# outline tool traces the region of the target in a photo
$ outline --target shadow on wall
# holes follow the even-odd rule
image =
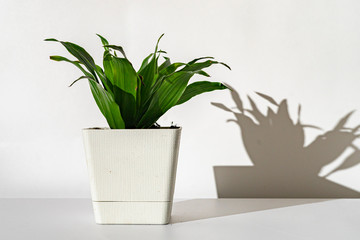
[[[304,128],[312,128],[322,130],[315,126],[302,124],[300,120],[301,105],[298,109],[298,118],[295,124],[289,115],[286,98],[278,103],[271,97],[261,93],[256,94],[270,103],[266,114],[261,113],[252,98],[248,97],[252,109],[245,109],[238,93],[232,89],[231,94],[236,106],[234,111],[220,103],[211,103],[217,107],[234,114],[235,119],[229,119],[228,122],[235,122],[241,130],[241,137],[247,153],[254,166],[214,166],[214,171],[218,197],[223,198],[333,198],[341,197],[348,198],[360,197],[360,193],[346,187],[327,180],[326,177],[335,172],[351,168],[360,163],[360,150],[353,144],[354,140],[360,136],[357,132],[360,126],[353,128],[346,128],[345,124],[353,112],[351,112],[338,121],[333,129],[317,136],[315,140],[305,147],[304,140]],[[351,148],[353,152],[335,169],[325,176],[320,177],[319,172],[324,166],[336,160],[347,148]]]

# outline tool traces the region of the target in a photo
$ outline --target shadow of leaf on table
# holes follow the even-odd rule
[[[247,153],[254,166],[214,166],[214,171],[218,197],[223,198],[334,198],[342,197],[347,198],[360,197],[360,193],[354,190],[330,181],[325,178],[336,172],[351,168],[360,163],[360,151],[353,143],[359,136],[357,132],[360,126],[350,128],[344,127],[353,112],[349,113],[338,121],[333,129],[320,134],[306,147],[304,141],[305,137],[304,128],[311,128],[322,131],[319,127],[302,123],[300,119],[301,104],[298,108],[298,117],[296,121],[292,120],[289,114],[287,99],[277,102],[271,97],[262,93],[256,93],[258,97],[265,99],[269,104],[266,114],[261,112],[253,99],[248,96],[251,109],[245,109],[242,101],[237,91],[232,88],[231,95],[237,108],[230,108],[220,103],[211,103],[215,106],[234,115],[235,119],[229,119],[228,122],[234,122],[239,126],[243,143]],[[344,159],[342,163],[325,176],[318,176],[322,168],[338,159],[347,149],[351,149],[352,153]]]

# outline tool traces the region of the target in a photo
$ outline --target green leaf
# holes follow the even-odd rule
[[[210,75],[204,71],[201,70],[197,71],[194,73],[205,76],[206,77],[210,77]]]
[[[89,76],[87,77],[92,77],[93,79],[93,75],[92,75],[83,68],[78,61],[73,61],[61,56],[50,56],[50,59],[54,61],[63,61],[68,62],[74,65],[82,71],[84,75]]]
[[[78,59],[80,63],[84,64],[84,65],[92,75],[93,75],[95,80],[98,81],[95,72],[96,66],[94,61],[92,57],[87,53],[85,49],[73,43],[69,42],[65,42],[54,39],[45,39],[45,41],[53,41],[60,42],[68,51],[71,54]]]
[[[142,115],[142,111],[141,113],[142,108],[141,103],[141,89],[143,86],[143,80],[141,75],[138,75],[137,81],[137,85],[136,94],[137,92],[136,99],[136,106],[137,110],[136,117],[136,124]]]
[[[110,92],[112,95],[113,91],[113,86],[109,79],[106,76],[103,70],[100,66],[96,65],[96,72],[100,79],[106,91]]]
[[[139,75],[141,71],[149,64],[149,60],[153,55],[153,53],[152,53],[148,55],[142,62],[141,66],[138,71],[138,73]]]
[[[212,91],[216,90],[220,90],[227,89],[227,87],[221,83],[217,82],[200,81],[191,84],[187,86],[184,92],[181,97],[176,104],[177,105],[181,104],[187,101],[193,97],[203,93]]]
[[[164,35],[164,33],[158,38],[154,53],[155,55],[158,51],[158,46],[161,39]]]
[[[177,103],[184,91],[190,79],[194,74],[190,72],[177,72],[164,79],[164,80],[159,88],[154,94],[151,100],[150,106],[139,122],[136,128],[146,128],[150,127],[167,111]]]
[[[101,112],[104,116],[106,119],[111,129],[123,129],[125,128],[125,124],[122,118],[119,107],[114,100],[113,96],[102,88],[101,85],[96,82],[92,80],[89,80],[91,91],[96,102]]]
[[[185,65],[184,63],[173,63],[166,67],[158,74],[154,76],[155,80],[155,82],[151,88],[150,88],[148,93],[144,94],[146,93],[142,92],[142,96],[141,96],[143,101],[141,103],[141,109],[139,112],[140,115],[144,114],[148,108],[150,104],[150,101],[154,93],[158,90],[165,78],[166,77],[174,73],[177,69],[178,68]]]
[[[149,60],[145,59],[144,59],[143,63],[138,72],[138,74],[142,76],[143,84],[140,90],[141,99],[140,100],[140,104],[138,105],[142,106],[140,110],[141,115],[142,114],[147,110],[147,104],[146,104],[149,100],[149,99],[153,92],[152,89],[156,81],[158,72],[158,59],[157,55],[158,51],[158,45],[160,41],[164,34],[162,34],[157,41],[154,52],[151,56],[151,61],[147,64],[145,63]]]
[[[54,38],[47,38],[49,39],[44,39],[44,41],[51,41],[58,42],[58,40]]]
[[[78,63],[78,64],[81,62],[77,61],[73,61],[66,58],[62,56],[58,56],[54,55],[49,57],[51,58],[49,59],[56,61],[64,61],[72,63]]]
[[[178,68],[183,66],[187,64],[179,62],[178,62],[174,63],[173,63],[166,67],[162,69],[159,73],[159,77],[169,75],[175,72]]]
[[[164,57],[165,61],[159,66],[158,71],[161,72],[162,70],[170,65],[171,65],[171,63],[170,58],[166,57]]]
[[[108,42],[107,40],[108,39],[106,39],[102,36],[100,34],[96,34],[100,39],[102,43],[105,50],[109,50],[109,48],[105,46],[110,44]]]
[[[115,57],[109,54],[105,56],[104,62],[105,74],[109,80],[112,85],[113,92],[115,101],[119,105],[121,114],[125,123],[126,128],[134,128],[136,124],[137,108],[136,102],[138,81],[138,76],[131,63],[127,59]]]
[[[151,94],[151,90],[155,82],[155,76],[157,72],[157,59],[153,57],[149,63],[138,73],[141,77],[142,75],[143,83],[143,84],[140,90],[141,92],[141,100],[140,105],[142,106],[146,105],[145,104],[148,100]]]
[[[132,65],[127,59],[115,57],[108,54],[104,59],[104,66],[105,74],[110,81],[113,85],[118,87],[124,91],[131,94],[136,98],[137,78],[137,74]]]
[[[130,128],[135,128],[136,126],[136,110],[137,106],[136,105],[136,101],[135,97],[131,94],[122,90],[122,89],[116,86],[115,85],[113,89],[114,93],[114,99],[115,101],[118,105],[124,121],[125,123],[125,128],[129,129]]]
[[[121,46],[111,45],[105,45],[103,46],[109,48],[120,51],[125,58],[127,58],[125,53],[122,47]]]
[[[182,71],[195,71],[202,70],[204,68],[210,67],[211,65],[216,64],[221,64],[225,66],[229,69],[231,70],[231,68],[227,65],[224,63],[211,60],[208,60],[204,62],[194,63],[190,65],[188,65],[181,70]]]
[[[195,63],[200,60],[207,59],[213,59],[215,58],[209,56],[207,57],[203,57],[197,58],[189,62],[188,61],[188,65],[191,65]]]
[[[77,82],[82,79],[86,79],[93,80],[93,78],[86,76],[82,76],[80,77],[74,81],[68,86],[71,87]]]

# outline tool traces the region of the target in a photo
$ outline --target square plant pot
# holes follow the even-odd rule
[[[101,224],[167,224],[170,220],[176,174],[181,128],[160,128],[158,129],[83,129],[83,136],[91,190],[95,219],[96,223]]]

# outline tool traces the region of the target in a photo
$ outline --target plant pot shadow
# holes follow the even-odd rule
[[[218,198],[360,198],[360,193],[356,191],[323,178],[322,177],[307,175],[303,172],[301,176],[296,177],[295,174],[290,171],[285,176],[284,174],[280,176],[276,174],[270,175],[271,169],[266,169],[249,166],[214,166],[214,173]],[[282,170],[285,172],[288,170],[284,169]]]
[[[271,97],[262,93],[256,93],[256,97],[266,102],[267,111],[261,111],[253,97],[248,97],[250,109],[246,109],[238,92],[232,89],[231,95],[236,107],[228,107],[220,103],[211,103],[216,107],[233,114],[234,118],[227,121],[234,122],[240,130],[240,136],[246,153],[254,166],[214,166],[215,181],[219,198],[360,198],[360,193],[345,186],[329,181],[327,177],[334,173],[350,169],[360,164],[360,150],[355,143],[360,136],[359,131],[360,125],[353,127],[347,126],[347,122],[353,113],[353,111],[340,118],[331,130],[324,130],[312,124],[304,124],[301,119],[301,105],[298,106],[297,119],[293,120],[290,116],[287,100],[277,101]],[[305,143],[306,131],[309,128],[318,133],[312,141]],[[319,175],[323,168],[335,162],[334,167],[324,175]]]
[[[327,201],[330,199],[193,199],[176,202],[174,202],[170,224],[173,224],[214,218],[247,213],[267,210],[295,206],[299,205],[317,203]]]

